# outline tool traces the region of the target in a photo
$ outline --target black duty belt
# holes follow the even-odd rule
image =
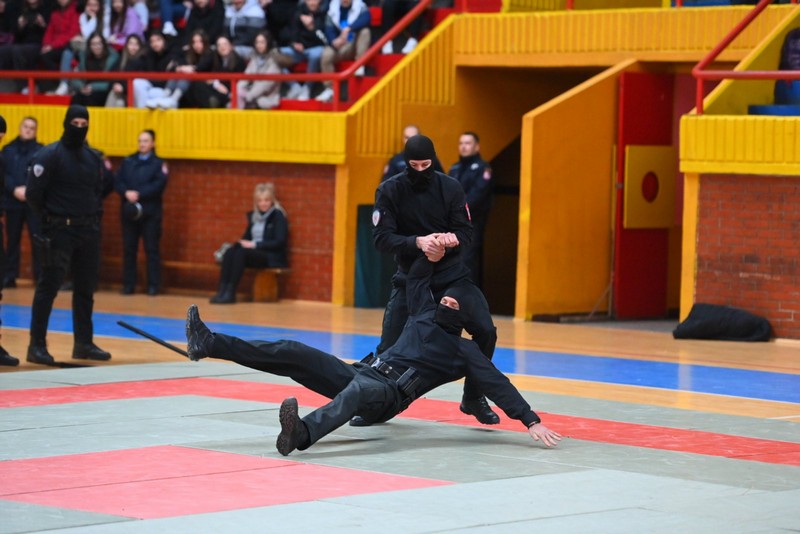
[[[402,375],[398,372],[388,363],[370,353],[370,354],[360,361],[368,365],[380,373],[397,383],[398,388],[406,397],[405,407],[412,402],[416,397],[416,388],[420,380],[420,378],[415,368],[409,367]]]
[[[45,218],[45,223],[50,225],[73,226],[90,226],[99,223],[99,218],[97,215],[85,216],[69,216],[47,215]]]

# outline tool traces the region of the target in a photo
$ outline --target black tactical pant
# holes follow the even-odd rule
[[[302,418],[309,431],[310,443],[301,447],[304,449],[349,421],[353,416],[358,415],[371,422],[386,421],[402,410],[404,397],[399,391],[395,382],[365,364],[359,363],[349,364],[334,356],[296,341],[248,341],[222,334],[216,334],[211,357],[231,361],[250,368],[276,375],[288,377],[307,388],[332,400],[327,404]]]
[[[21,209],[9,209],[5,211],[6,217],[7,255],[3,280],[14,280],[19,277],[20,262],[21,238],[24,224],[27,224],[29,236],[37,235],[41,233],[39,217],[29,207],[25,206]],[[38,247],[32,246],[33,261],[32,270],[34,282],[38,280],[40,272],[40,263]]]
[[[33,301],[30,333],[32,342],[45,342],[49,320],[55,298],[67,272],[71,272],[73,284],[73,293],[72,302],[74,339],[76,343],[91,343],[93,339],[93,296],[97,286],[99,266],[100,230],[99,222],[78,226],[69,226],[61,224],[43,226],[43,236],[50,239],[49,255],[42,252],[41,275],[36,287]]]
[[[143,240],[147,264],[147,279],[148,287],[159,289],[161,285],[161,272],[160,241],[162,234],[162,215],[145,216],[135,222],[123,217],[122,222],[123,252],[123,287],[132,289],[136,286],[137,276],[137,259],[140,239]]]

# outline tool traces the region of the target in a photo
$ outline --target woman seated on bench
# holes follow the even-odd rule
[[[278,268],[287,266],[288,222],[284,211],[275,195],[273,183],[263,183],[256,186],[254,192],[254,210],[247,214],[247,226],[242,238],[225,252],[222,262],[220,280],[217,294],[210,299],[210,303],[221,304],[236,303],[236,289],[246,267],[259,268]]]

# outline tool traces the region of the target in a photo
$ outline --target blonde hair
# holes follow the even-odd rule
[[[275,186],[271,183],[260,183],[255,186],[253,197],[254,203],[254,214],[258,212],[258,200],[263,197],[267,197],[272,200],[274,207],[285,214],[285,210],[281,205],[278,200],[275,193]]]

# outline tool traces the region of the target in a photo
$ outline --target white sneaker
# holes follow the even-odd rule
[[[152,110],[158,108],[158,104],[159,100],[158,98],[148,98],[145,103],[145,107]]]
[[[362,66],[355,71],[354,75],[362,77],[365,76],[365,68],[366,67]]]
[[[414,50],[418,43],[419,42],[413,37],[408,39],[408,40],[404,46],[401,51],[402,52],[400,53],[407,54]]]
[[[165,35],[173,36],[177,36],[178,32],[175,27],[173,23],[168,21],[163,25],[162,32]]]
[[[161,98],[157,100],[157,107],[163,110],[172,109],[178,109],[178,104],[180,97],[171,96],[167,96]]]
[[[54,92],[54,94],[60,96],[64,96],[69,94],[69,88],[67,84],[68,83],[61,81],[58,86]]]
[[[326,88],[314,99],[318,101],[327,103],[332,101],[334,96],[334,92],[332,88]]]
[[[305,101],[309,100],[310,95],[308,85],[302,85],[299,92],[299,93],[296,98],[301,101]]]
[[[382,53],[385,54],[392,54],[393,52],[393,44],[392,40],[389,40],[382,48]]]
[[[289,100],[296,100],[299,95],[302,89],[299,83],[294,82],[290,86],[285,98]]]
[[[29,93],[29,89],[27,85],[26,86],[22,88],[21,93],[23,95],[28,95]]]

